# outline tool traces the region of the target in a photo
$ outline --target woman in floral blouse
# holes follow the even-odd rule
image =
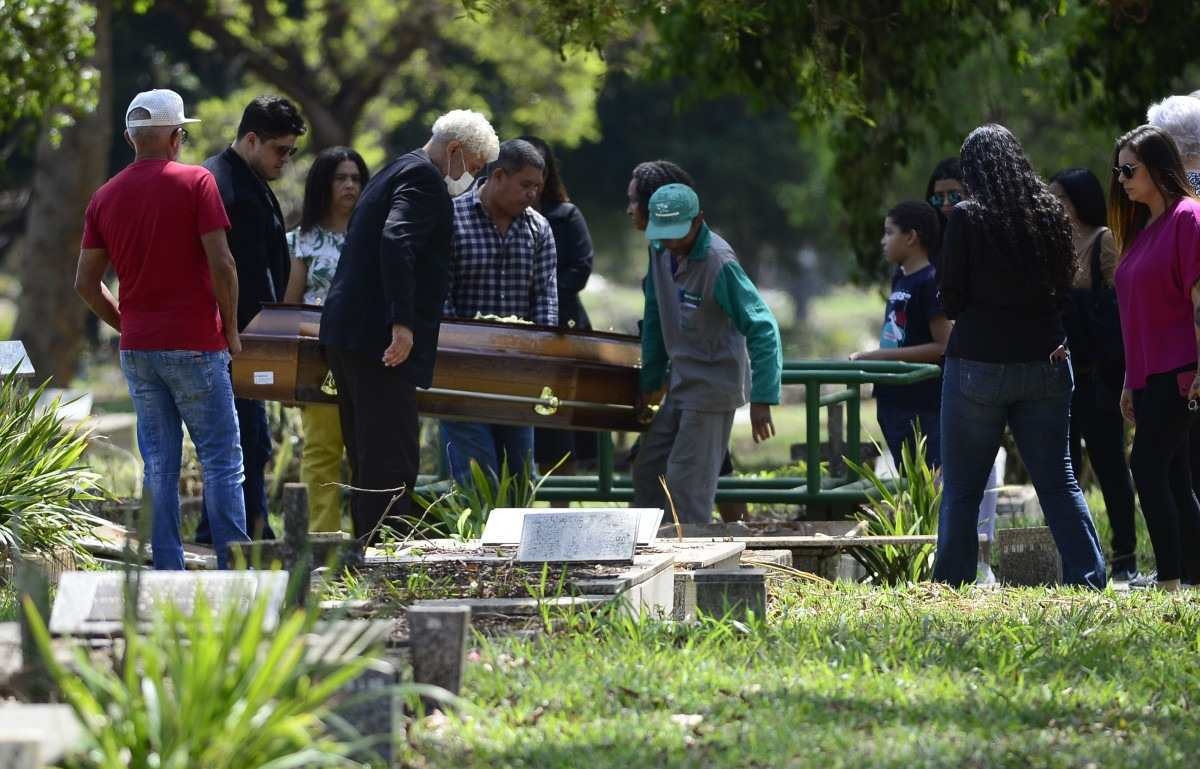
[[[368,178],[368,172],[362,157],[351,148],[333,147],[322,151],[315,160],[307,176],[300,226],[289,233],[287,240],[291,257],[291,271],[284,301],[316,305],[323,304],[339,260],[350,216]],[[337,406],[328,404],[308,404],[301,409],[305,441],[301,462],[301,480],[308,485],[312,512],[311,531],[337,531],[341,529],[342,513],[341,471],[344,446]]]

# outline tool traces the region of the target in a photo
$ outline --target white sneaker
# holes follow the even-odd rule
[[[976,585],[995,585],[997,582],[995,575],[989,563],[981,561],[977,563],[977,574]]]

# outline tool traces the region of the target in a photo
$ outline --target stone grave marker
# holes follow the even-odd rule
[[[1062,578],[1061,557],[1048,527],[1031,527],[1027,528],[998,528],[996,542],[1000,558],[999,569],[999,580],[1005,585],[1032,586],[1061,584]]]
[[[248,610],[258,594],[266,592],[268,602],[264,625],[271,629],[277,624],[288,583],[288,573],[283,571],[191,572],[146,571],[139,574],[137,616],[139,620],[149,620],[160,603],[168,600],[189,615],[193,611],[198,591],[202,591],[209,606],[216,611],[234,603]],[[118,572],[63,572],[50,618],[50,632],[57,635],[107,635],[122,633],[126,587],[126,574]]]
[[[18,341],[6,341],[0,342],[0,376],[6,376],[15,369],[18,377],[31,377],[36,374],[22,342]]]
[[[393,765],[394,748],[393,744],[401,713],[397,700],[398,696],[399,673],[393,665],[383,660],[373,660],[363,673],[340,688],[332,704],[334,714],[343,719],[353,732],[348,736],[353,742],[364,738],[370,740],[370,745],[352,754],[351,758],[373,767],[381,759],[385,762],[380,766],[389,767]]]
[[[581,510],[542,513],[524,516],[517,558],[518,562],[575,562],[582,561],[631,563],[635,554],[640,515],[635,510],[618,509],[597,512]]]
[[[548,508],[496,508],[491,511],[481,536],[481,544],[486,545],[519,544],[525,516],[531,514],[544,514],[564,511],[560,509]],[[651,545],[655,542],[664,514],[662,508],[581,508],[570,512],[603,513],[622,513],[632,510],[638,514],[637,545]]]
[[[760,619],[765,617],[766,605],[765,571],[761,569],[741,568],[725,570],[699,570],[693,572],[696,594],[696,609],[716,618],[728,615],[737,620],[744,620],[750,610]]]
[[[471,632],[471,608],[466,605],[427,604],[419,601],[408,609],[409,641],[414,682],[436,686],[456,695],[460,692],[468,644]],[[427,711],[442,706],[438,701],[423,697]]]

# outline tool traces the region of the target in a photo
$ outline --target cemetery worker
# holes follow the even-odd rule
[[[729,441],[735,411],[749,401],[752,432],[756,443],[775,435],[770,406],[779,403],[783,352],[777,322],[737,260],[731,246],[707,226],[697,194],[686,184],[668,184],[658,189],[649,199],[646,237],[650,241],[649,266],[644,284],[645,306],[642,335],[641,391],[648,395],[666,386],[666,397],[643,439],[633,467],[635,507],[661,507],[671,512],[659,479],[663,475],[681,523],[710,523],[718,478]]]
[[[534,208],[540,200],[545,162],[536,148],[522,139],[504,141],[484,183],[454,199],[454,230],[448,292],[444,312],[447,317],[471,318],[481,315],[514,318],[549,327],[558,325],[557,254],[550,222]],[[475,460],[484,471],[499,477],[503,465],[511,472],[532,471],[533,427],[443,420],[440,428],[441,442],[451,475],[462,485],[471,477],[470,460]]]
[[[236,318],[238,283],[234,261],[226,242],[228,219],[212,174],[207,169],[175,162],[187,134],[184,125],[198,121],[185,117],[182,97],[169,89],[138,93],[127,110],[125,139],[135,150],[135,160],[94,194],[86,210],[82,246],[75,283],[77,292],[98,317],[120,333],[120,361],[137,417],[137,438],[144,465],[144,487],[153,513],[151,540],[155,569],[184,569],[179,520],[179,483],[182,447],[182,424],[186,424],[202,466],[205,493],[214,505],[211,526],[220,568],[226,568],[226,544],[247,540],[242,490],[243,470],[229,366],[231,354],[241,351]],[[119,304],[104,284],[102,277],[111,263],[121,284]]]
[[[1168,590],[1200,583],[1200,507],[1192,490],[1189,431],[1195,431],[1195,410],[1200,404],[1200,373],[1196,372],[1200,339],[1200,202],[1191,188],[1176,144],[1164,130],[1146,124],[1119,137],[1114,150],[1108,221],[1121,253],[1115,276],[1125,358],[1125,377],[1119,405],[1125,418],[1135,425],[1130,467],[1155,556],[1157,588]]]
[[[539,151],[545,162],[544,182],[537,209],[549,222],[554,239],[557,260],[556,287],[558,298],[558,326],[565,329],[590,330],[592,325],[579,295],[587,284],[593,268],[594,251],[590,232],[582,212],[570,199],[560,172],[559,162],[551,147],[541,138],[534,136],[521,136]],[[557,472],[566,475],[576,474],[579,462],[594,459],[596,454],[596,433],[588,431],[575,431],[551,428],[536,428],[535,433],[535,461],[543,472],[557,466]]]
[[[278,96],[258,96],[245,107],[238,129],[236,141],[222,152],[205,160],[204,166],[214,175],[231,222],[229,242],[238,270],[239,288],[237,315],[238,331],[244,330],[266,303],[282,301],[288,282],[290,264],[284,216],[268,182],[279,178],[296,149],[296,139],[306,131],[304,120],[291,102]],[[245,468],[244,493],[248,532],[257,539],[275,538],[267,519],[266,466],[272,453],[265,403],[239,397],[236,402]],[[210,507],[205,499],[205,517],[197,533],[197,541],[208,541],[206,522]]]
[[[979,506],[1006,426],[1010,426],[1061,555],[1064,583],[1102,589],[1107,576],[1096,530],[1071,466],[1068,445],[1071,394],[1074,380],[1062,318],[1075,274],[1075,256],[1069,223],[1062,206],[1034,172],[1018,140],[1003,126],[991,124],[976,128],[965,140],[960,153],[964,180],[972,195],[952,208],[943,242],[939,273],[943,310],[955,323],[946,351],[940,419],[944,488],[939,520],[934,579],[957,586],[977,581]]]
[[[442,306],[445,298],[453,225],[452,193],[460,193],[498,152],[498,138],[485,117],[477,112],[453,110],[434,122],[431,139],[421,148],[397,158],[373,176],[363,190],[350,221],[341,256],[325,300],[320,335],[338,390],[340,419],[352,476],[351,511],[355,536],[365,544],[377,534],[385,514],[398,520],[408,515],[419,466],[419,427],[415,388],[429,388],[432,380]],[[367,492],[359,489],[400,490]]]
[[[321,151],[310,168],[306,181],[300,225],[288,234],[288,245],[292,261],[285,302],[323,305],[344,245],[349,218],[369,175],[365,162],[359,153],[349,147],[331,147]],[[311,503],[310,532],[340,532],[342,524],[342,463],[345,450],[337,404],[309,403],[301,407],[304,442],[300,466],[300,480],[308,486]]]

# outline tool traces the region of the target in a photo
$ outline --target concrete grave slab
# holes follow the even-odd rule
[[[149,571],[140,573],[137,615],[142,622],[151,619],[156,606],[165,600],[173,603],[187,614],[193,612],[198,591],[202,591],[210,607],[220,610],[234,602],[248,609],[258,595],[265,592],[268,602],[264,623],[269,629],[277,624],[288,582],[288,573],[281,571],[234,572],[171,572]],[[66,572],[62,575],[50,619],[50,632],[57,635],[108,635],[122,633],[126,586],[126,574],[114,572]]]

